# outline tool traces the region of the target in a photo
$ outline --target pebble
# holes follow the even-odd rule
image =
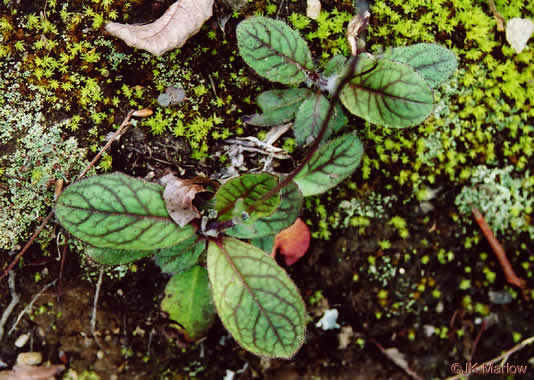
[[[19,336],[14,343],[17,348],[22,348],[28,341],[30,337],[30,334],[26,333]]]
[[[17,356],[16,363],[16,364],[21,365],[39,365],[42,361],[42,354],[39,352],[24,352],[26,353],[21,353]]]

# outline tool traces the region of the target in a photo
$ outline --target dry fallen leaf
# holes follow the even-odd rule
[[[409,367],[408,363],[405,358],[404,354],[400,352],[397,348],[389,348],[385,349],[379,344],[375,343],[380,350],[385,355],[398,366],[406,372],[409,376],[415,380],[422,380],[422,378]]]
[[[153,54],[158,56],[162,55],[166,52],[183,46],[188,39],[199,31],[202,26],[212,15],[212,9],[214,0],[179,0],[171,5],[161,17],[152,23],[148,24],[124,24],[112,22],[105,25],[105,30],[112,35],[121,39],[128,45],[134,47],[145,50]]]
[[[179,225],[183,227],[194,219],[202,217],[199,211],[193,204],[193,201],[197,193],[206,191],[204,187],[200,184],[203,181],[198,181],[194,179],[180,179],[171,174],[169,174],[161,178],[160,182],[165,186],[163,196],[167,210],[172,219]]]
[[[508,42],[516,52],[516,53],[520,53],[526,46],[529,39],[534,31],[534,23],[531,19],[513,18],[506,23],[506,38]]]
[[[351,52],[354,57],[365,48],[365,42],[360,38],[361,34],[367,30],[369,24],[370,16],[369,11],[363,11],[354,16],[348,24],[347,29],[346,36],[351,47]]]
[[[274,258],[278,249],[285,257],[285,262],[288,266],[292,265],[302,257],[308,250],[310,243],[310,233],[308,228],[304,222],[299,218],[297,218],[294,224],[287,228],[281,231],[276,235],[271,255]]]
[[[0,380],[54,380],[56,375],[64,370],[64,365],[53,365],[48,367],[42,366],[20,365],[18,364],[14,366],[12,370],[0,371]]]

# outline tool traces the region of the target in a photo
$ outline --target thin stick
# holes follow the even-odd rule
[[[0,280],[4,278],[7,274],[17,263],[22,256],[29,248],[37,237],[47,224],[53,214],[53,211],[50,211],[49,213],[33,234],[30,239],[23,248],[17,255],[15,258],[4,271],[0,277]]]
[[[534,343],[534,336],[526,339],[500,355],[496,357],[473,368],[473,372],[471,373],[476,373],[481,370],[485,367],[495,363],[501,360],[503,360],[500,365],[504,365],[508,359],[510,355],[521,350],[530,344]],[[460,374],[450,377],[449,377],[444,380],[457,380],[467,375],[464,373],[458,373]]]
[[[103,350],[104,350],[102,345],[100,343],[96,335],[96,322],[97,308],[99,296],[103,278],[104,268],[102,267],[100,271],[98,280],[94,299],[92,315],[91,322],[91,332],[94,339],[98,346]]]
[[[471,360],[473,359],[476,351],[477,346],[479,342],[483,332],[486,330],[488,324],[486,319],[484,319],[482,323],[479,331],[473,343],[470,359]]]
[[[100,158],[104,152],[108,149],[118,136],[124,132],[131,125],[130,120],[135,111],[136,110],[130,110],[118,129],[99,152],[92,160],[76,179],[75,181],[80,180],[88,171]]]
[[[62,285],[63,273],[66,255],[67,253],[67,249],[69,238],[68,240],[68,235],[66,235],[62,253],[61,257],[60,268],[59,278],[58,291],[58,296],[61,297],[62,291]]]
[[[518,287],[524,291],[526,288],[526,281],[523,279],[518,277],[514,271],[512,266],[507,257],[504,248],[497,239],[481,213],[476,207],[472,207],[472,213],[482,232],[488,241],[498,260],[504,272],[507,282]]]
[[[20,298],[15,289],[15,271],[9,271],[8,284],[11,296],[11,301],[7,307],[4,311],[0,320],[0,340],[1,342],[4,332],[4,327],[9,317],[17,303],[19,302]]]
[[[30,303],[20,312],[15,322],[9,331],[8,334],[9,336],[16,328],[16,327],[24,314],[30,311],[33,306],[33,305],[38,298],[50,287],[54,285],[57,281],[57,279],[45,285],[41,290],[40,290],[38,294],[34,296]]]

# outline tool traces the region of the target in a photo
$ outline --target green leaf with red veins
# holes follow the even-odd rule
[[[110,265],[120,265],[130,263],[139,260],[139,259],[153,255],[156,251],[146,250],[135,251],[127,250],[117,250],[106,248],[88,247],[85,253],[92,259],[97,262],[101,264]]]
[[[227,235],[238,238],[245,239],[259,238],[274,235],[292,224],[300,213],[303,201],[303,196],[299,187],[292,181],[281,190],[280,203],[273,214],[253,221],[238,224],[225,231]]]
[[[247,124],[258,126],[266,126],[277,125],[293,120],[298,108],[307,97],[313,94],[313,92],[307,89],[301,88],[289,88],[291,89],[279,90],[269,90],[262,93],[257,97],[256,102],[263,112],[262,114],[257,114],[247,121]]]
[[[219,317],[227,329],[241,346],[255,354],[270,357],[291,358],[303,344],[307,317],[304,304],[298,290],[286,273],[270,256],[258,248],[233,238],[225,238],[218,242],[213,241],[209,243],[208,250],[207,265],[213,296]]]
[[[259,204],[255,202],[275,187],[278,182],[277,177],[267,173],[260,173],[258,174],[247,174],[231,179],[219,188],[215,195],[215,208],[218,213],[218,220],[224,221],[243,217],[249,221],[253,221],[260,217],[267,216],[273,213],[277,207],[280,201],[280,195],[277,194]]]
[[[293,126],[296,142],[298,146],[309,144],[317,137],[321,128],[322,124],[326,117],[330,103],[321,93],[317,93],[310,96],[299,106]],[[343,113],[341,106],[337,103],[323,138],[325,140],[334,132],[338,131],[341,127],[347,123],[347,119]]]
[[[408,64],[428,82],[433,88],[445,81],[454,73],[457,68],[458,62],[456,56],[452,50],[440,45],[428,43],[420,43],[415,45],[399,47],[387,50],[384,54],[384,58]]]
[[[433,109],[433,91],[421,75],[414,71],[409,65],[382,58],[374,59],[361,53],[354,77],[346,84],[341,93],[340,99],[344,106],[353,114],[363,118],[371,123],[387,127],[403,128],[416,125],[422,122],[429,116]]]
[[[296,84],[304,81],[314,69],[311,53],[305,41],[297,32],[281,21],[259,16],[247,18],[239,24],[236,32],[239,51],[244,61],[260,75],[272,81],[288,84]]]
[[[95,247],[122,250],[152,250],[173,246],[195,234],[195,228],[190,225],[180,228],[169,216],[163,198],[163,187],[157,184],[138,179],[119,173],[113,173],[89,178],[75,183],[66,188],[59,197],[55,209],[55,213],[60,223],[73,235]]]
[[[332,140],[322,146],[305,166],[297,175],[294,180],[300,188],[304,196],[316,195],[324,192],[335,186],[351,175],[359,165],[363,154],[363,146],[358,137],[354,134],[347,134]]]

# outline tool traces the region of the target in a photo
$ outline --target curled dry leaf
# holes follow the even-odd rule
[[[311,235],[307,226],[300,218],[297,218],[293,225],[281,231],[276,235],[271,255],[274,258],[278,249],[285,257],[285,261],[286,265],[291,266],[303,256],[309,248]]]
[[[180,179],[171,174],[169,174],[161,178],[160,182],[165,186],[163,196],[167,210],[172,219],[182,228],[194,219],[199,218],[201,215],[199,211],[193,203],[193,201],[197,193],[206,191],[204,187],[201,185],[202,181],[194,179]]]
[[[20,364],[16,364],[12,370],[0,371],[0,380],[54,380],[56,375],[63,371],[65,367],[63,365],[41,366],[35,366]]]
[[[153,54],[158,56],[162,55],[166,52],[183,46],[188,39],[199,31],[202,26],[212,15],[212,9],[214,0],[179,0],[171,5],[161,17],[152,23],[148,24],[124,24],[112,22],[106,24],[105,29],[110,34],[123,40],[127,45],[148,51]]]
[[[351,50],[353,57],[363,50],[365,43],[360,37],[362,33],[366,31],[368,27],[370,18],[370,14],[367,10],[357,14],[352,18],[347,27],[346,37],[347,37]]]

